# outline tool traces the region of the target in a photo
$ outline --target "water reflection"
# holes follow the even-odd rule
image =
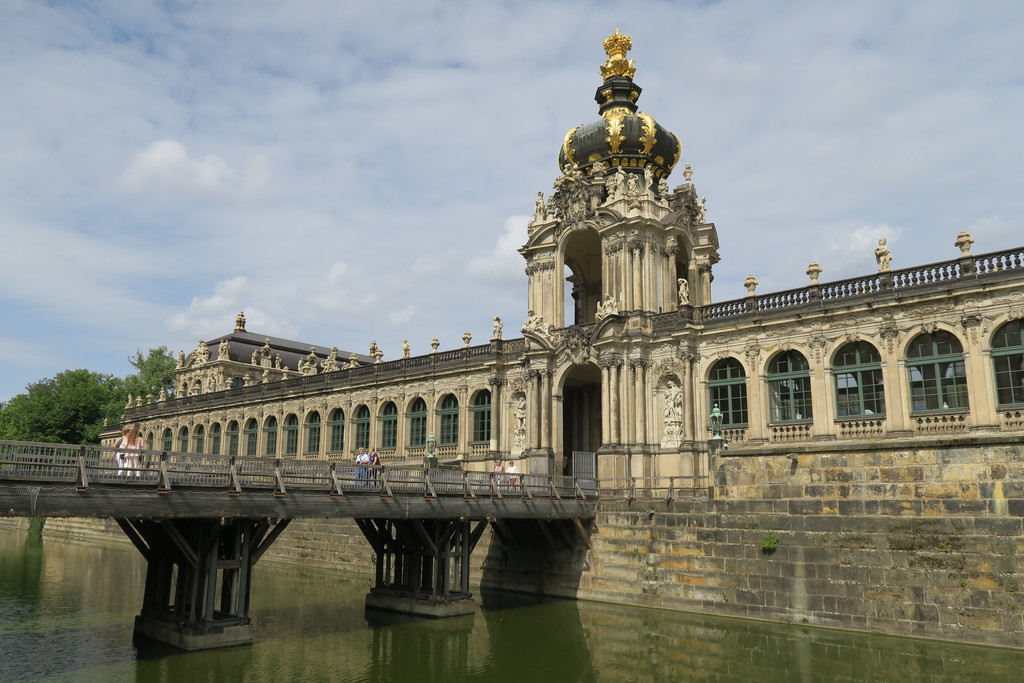
[[[484,592],[479,596],[482,612],[448,620],[428,620],[364,610],[363,603],[371,578],[310,568],[261,563],[256,567],[253,609],[255,645],[191,654],[149,641],[132,641],[132,621],[140,606],[145,566],[135,550],[126,546],[83,545],[47,537],[41,547],[26,542],[25,534],[0,529],[0,681],[40,680],[51,681],[321,681],[368,682],[389,681],[587,682],[594,681],[912,681],[1016,681],[1024,664],[1024,652],[797,627],[636,608]]]

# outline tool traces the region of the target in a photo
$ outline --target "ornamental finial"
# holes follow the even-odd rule
[[[245,330],[246,319],[243,311],[239,313],[235,320],[235,330],[244,332]]]
[[[606,79],[617,76],[623,76],[631,79],[635,74],[635,60],[626,60],[626,55],[632,47],[630,36],[622,34],[618,28],[604,41],[603,45],[608,58],[600,68],[601,75]]]

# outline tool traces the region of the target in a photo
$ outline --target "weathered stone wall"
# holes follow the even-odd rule
[[[719,459],[715,500],[666,503],[654,500],[605,502],[598,517],[589,565],[580,582],[579,597],[598,600],[1024,648],[1024,450],[1017,444],[996,442],[974,447],[955,441],[943,441],[924,448],[900,450],[888,445],[870,451],[833,448],[787,453],[758,452]],[[778,538],[776,551],[766,553],[761,547],[770,532]]]

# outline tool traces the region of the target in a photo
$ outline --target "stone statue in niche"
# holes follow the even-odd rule
[[[514,425],[513,436],[513,450],[518,453],[522,453],[526,446],[526,401],[524,396],[520,395],[517,399],[513,412]]]
[[[887,246],[887,242],[886,238],[880,238],[877,246],[875,249],[875,255],[879,273],[880,272],[888,272],[891,268],[891,262],[892,256],[890,251]]]
[[[683,392],[681,387],[674,380],[669,380],[665,392],[664,423],[664,433],[662,445],[666,447],[678,447],[682,433],[682,410]]]
[[[679,306],[687,306],[690,304],[689,293],[689,286],[686,278],[678,278],[677,282],[678,288],[678,292]]]

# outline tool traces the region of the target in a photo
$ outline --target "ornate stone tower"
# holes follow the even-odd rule
[[[527,262],[530,316],[526,325],[545,329],[592,323],[610,313],[665,312],[687,305],[702,305],[710,301],[711,266],[718,261],[716,228],[705,220],[703,200],[698,201],[689,164],[684,172],[685,182],[670,193],[667,178],[682,154],[679,139],[636,106],[642,88],[634,83],[635,61],[625,59],[632,41],[618,30],[603,43],[608,58],[600,68],[604,80],[595,93],[600,120],[568,130],[559,153],[560,175],[548,200],[538,193],[533,220],[529,225],[527,242],[520,250]]]

